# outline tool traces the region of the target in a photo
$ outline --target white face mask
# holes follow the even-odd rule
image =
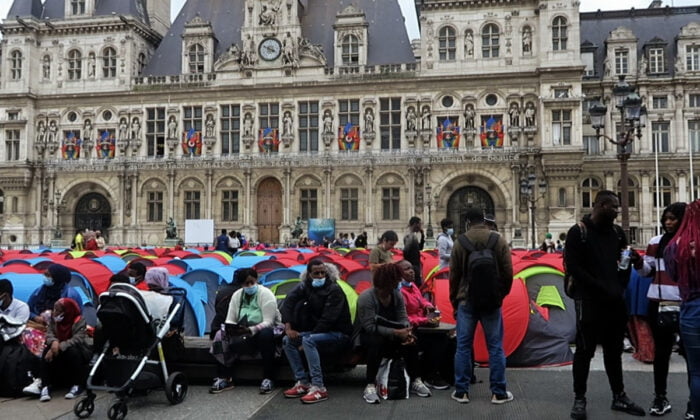
[[[136,284],[136,278],[134,277],[129,277],[129,281],[131,285]]]
[[[55,322],[59,323],[63,321],[64,319],[64,314],[61,314],[53,317]]]
[[[454,233],[454,229],[452,228],[448,228],[446,231],[446,233],[447,235],[452,236]]]

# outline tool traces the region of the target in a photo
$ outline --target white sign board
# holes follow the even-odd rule
[[[214,219],[189,219],[185,221],[185,244],[190,245],[212,245],[214,240]]]

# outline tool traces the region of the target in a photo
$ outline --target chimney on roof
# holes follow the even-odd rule
[[[663,4],[663,1],[661,0],[652,0],[652,1],[648,8],[651,9],[657,8],[661,8]]]

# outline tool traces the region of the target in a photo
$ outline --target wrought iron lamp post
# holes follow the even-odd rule
[[[620,111],[620,124],[616,139],[604,134],[605,124],[605,118],[608,110],[606,106],[599,102],[592,105],[589,110],[592,128],[596,130],[596,137],[606,139],[617,146],[617,158],[620,163],[620,203],[623,229],[628,236],[629,232],[628,170],[627,163],[632,150],[632,145],[635,137],[641,140],[642,130],[646,125],[647,116],[646,109],[642,104],[641,97],[635,92],[635,88],[625,81],[625,76],[621,75],[613,90],[615,106]]]
[[[535,174],[531,173],[526,179],[521,179],[520,186],[520,190],[521,196],[525,198],[529,204],[530,216],[530,226],[531,246],[533,250],[537,247],[536,240],[536,235],[535,231],[536,227],[536,205],[537,201],[545,196],[547,187],[547,183],[545,179],[538,179]],[[536,192],[536,186],[538,190]]]
[[[432,185],[426,185],[425,190],[425,196],[427,200],[428,210],[428,225],[426,229],[426,239],[432,239],[433,237],[432,221],[431,217],[432,199]]]
[[[54,239],[62,239],[62,232],[60,228],[60,218],[61,196],[61,192],[57,189],[54,193],[54,197],[53,206],[55,210],[56,215],[55,222],[55,226],[53,236]]]

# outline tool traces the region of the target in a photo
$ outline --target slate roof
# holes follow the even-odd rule
[[[665,47],[665,63],[670,76],[674,75],[674,65],[677,55],[675,39],[680,33],[682,27],[692,22],[700,22],[700,7],[670,7],[647,9],[633,9],[627,10],[588,12],[580,14],[580,38],[583,44],[588,41],[594,44],[597,48],[594,53],[595,61],[595,78],[601,78],[604,74],[604,63],[606,51],[606,40],[612,31],[619,27],[625,27],[631,30],[637,38],[638,57],[640,57],[645,44],[652,43],[660,39],[667,43]]]
[[[65,2],[69,0],[46,0],[42,6],[41,0],[15,0],[8,14],[7,18],[13,18],[16,16],[33,16],[39,19],[61,19],[65,18]],[[145,4],[145,0],[96,0],[95,16],[108,16],[114,13],[118,15],[130,16],[150,26]]]
[[[27,17],[31,16],[39,19],[42,13],[43,7],[41,0],[16,0],[11,7],[8,13],[7,18],[15,18],[16,16],[23,17]]]
[[[330,67],[334,61],[334,51],[333,47],[334,33],[333,27],[338,13],[351,4],[364,12],[368,25],[369,42],[368,65],[411,63],[415,61],[401,11],[397,0],[300,0],[299,12],[301,16],[302,36],[309,39],[312,44],[321,44]],[[240,45],[244,14],[244,0],[188,0],[166,34],[151,60],[144,70],[143,75],[168,75],[180,73],[182,56],[182,36],[185,24],[198,15],[204,20],[211,23],[217,41],[214,61],[234,43]]]

